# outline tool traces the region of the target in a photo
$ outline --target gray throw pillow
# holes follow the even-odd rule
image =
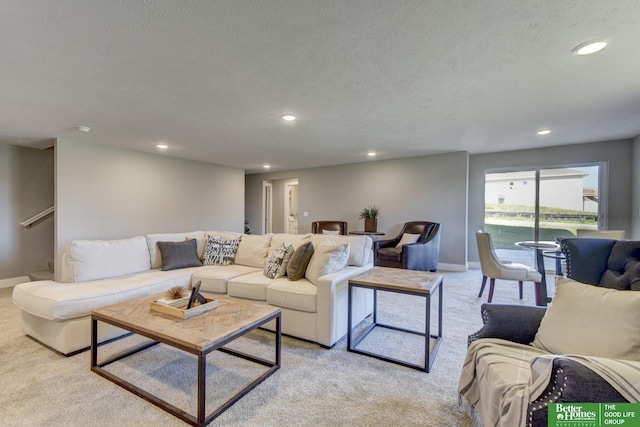
[[[287,266],[287,275],[289,280],[296,281],[304,277],[308,265],[314,251],[313,244],[309,242],[302,245],[295,250]]]
[[[186,241],[172,242],[156,242],[161,255],[162,261],[162,270],[166,271],[170,270],[190,267],[201,266],[202,264],[198,256],[197,249],[197,243],[195,239],[184,240]]]

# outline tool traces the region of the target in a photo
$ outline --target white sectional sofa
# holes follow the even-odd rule
[[[69,355],[90,347],[90,314],[92,310],[136,298],[163,292],[174,286],[188,287],[201,280],[201,290],[228,295],[235,298],[247,299],[282,308],[282,333],[330,347],[347,333],[347,297],[348,279],[373,267],[372,241],[368,236],[344,236],[313,234],[296,235],[288,234],[244,235],[238,233],[197,231],[188,233],[154,234],[112,241],[86,240],[73,241],[63,255],[63,268],[61,281],[41,281],[22,283],[13,289],[13,302],[22,310],[22,327],[25,333],[62,354]],[[207,242],[207,235],[223,240],[240,239],[232,265],[207,265],[174,269],[165,271],[157,242],[183,242],[189,239],[196,239],[198,257],[202,260]],[[310,241],[315,249],[304,278],[293,282],[287,276],[271,279],[264,274],[264,267],[269,255],[283,244],[296,248]],[[372,296],[364,290],[356,289],[353,309],[355,323],[372,312]],[[123,335],[126,331],[104,324],[99,329],[99,342]],[[324,259],[324,252],[339,246],[343,248],[343,260]]]

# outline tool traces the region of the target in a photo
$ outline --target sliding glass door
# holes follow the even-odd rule
[[[491,233],[499,258],[534,266],[534,251],[516,246],[515,242],[528,240],[553,241],[558,238],[575,236],[577,229],[598,229],[604,217],[601,189],[601,165],[579,165],[550,168],[534,168],[523,170],[485,172],[485,230]],[[546,268],[553,269],[554,261],[550,259]]]

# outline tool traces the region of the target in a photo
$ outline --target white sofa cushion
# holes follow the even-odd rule
[[[255,300],[265,301],[266,299],[267,286],[275,280],[265,276],[261,270],[257,272],[236,277],[228,281],[227,286],[227,293],[230,296]]]
[[[206,231],[205,234],[205,238],[206,240],[206,236],[210,236],[223,240],[239,240],[245,235],[241,233],[222,231]]]
[[[277,233],[272,235],[271,239],[270,248],[270,253],[274,250],[279,247],[283,244],[287,246],[291,245],[296,249],[304,243],[306,243],[310,241],[312,235],[311,233],[303,234],[293,234]]]
[[[162,262],[161,255],[158,249],[157,244],[158,241],[176,242],[191,239],[196,239],[198,255],[201,260],[202,258],[206,242],[205,240],[204,231],[192,231],[194,232],[174,233],[148,234],[146,235],[148,250],[151,260],[151,269],[162,268]]]
[[[141,235],[133,238],[114,240],[75,240],[71,242],[68,260],[72,265],[71,271],[73,271],[71,279],[75,282],[83,282],[121,276],[150,270],[150,259],[146,239]]]
[[[266,234],[264,235],[243,235],[237,250],[234,263],[259,268],[263,268],[270,248],[271,234]]]
[[[88,315],[95,309],[104,307],[137,298],[164,292],[174,286],[188,287],[193,273],[208,267],[193,267],[167,271],[154,270],[118,278],[79,283],[62,283],[51,281],[28,282],[15,286],[13,294],[13,302],[23,310],[35,316],[51,320],[65,320]]]
[[[193,285],[199,281],[201,281],[201,290],[219,293],[227,293],[227,282],[231,279],[243,275],[255,272],[260,270],[254,267],[238,265],[233,265],[211,267],[197,271],[191,278],[191,284]]]
[[[304,279],[296,281],[290,281],[285,278],[274,281],[267,288],[267,303],[274,306],[313,313],[317,312],[317,286]]]
[[[350,250],[348,265],[361,267],[366,265],[371,262],[373,254],[372,253],[372,241],[369,236],[353,235],[346,236],[342,235],[331,235],[315,234],[311,236],[311,240],[316,248],[321,245],[328,244],[334,245],[337,244],[349,244]]]
[[[315,249],[305,272],[305,276],[312,284],[317,285],[319,277],[342,270],[347,264],[349,257],[350,248],[349,244],[330,245],[325,244],[314,248]]]
[[[630,360],[640,360],[640,292],[618,290],[583,284],[570,279],[559,278],[552,303],[545,314],[532,344],[536,347],[554,354],[576,354],[606,358]]]

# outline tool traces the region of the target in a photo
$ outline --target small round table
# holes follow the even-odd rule
[[[541,301],[540,305],[546,305],[546,303],[550,302],[547,291],[546,277],[544,265],[544,252],[552,250],[557,251],[559,247],[557,243],[550,241],[521,241],[514,244],[518,246],[536,250],[536,264],[537,270],[541,275]]]

